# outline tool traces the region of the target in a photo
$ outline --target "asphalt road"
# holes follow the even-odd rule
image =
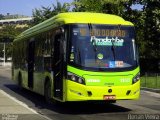
[[[160,120],[160,94],[151,92],[143,91],[141,89],[141,96],[139,100],[130,101],[130,100],[121,101],[117,101],[117,103],[113,104],[99,103],[79,102],[63,104],[59,105],[48,105],[45,101],[43,96],[37,94],[27,90],[23,90],[21,91],[19,90],[17,85],[11,80],[11,72],[10,68],[5,68],[0,66],[0,90],[2,90],[11,96],[12,96],[34,110],[39,114],[43,116],[42,120],[43,119],[54,120],[127,120],[131,119],[132,120],[138,119],[150,120],[154,119],[156,120]],[[29,118],[33,119],[34,115],[35,114],[28,114]]]

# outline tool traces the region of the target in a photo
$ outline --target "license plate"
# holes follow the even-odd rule
[[[103,99],[104,97],[104,100],[115,100],[116,98],[116,96],[114,95],[104,95]]]

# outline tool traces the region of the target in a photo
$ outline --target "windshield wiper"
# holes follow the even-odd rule
[[[113,40],[111,40],[112,45],[111,48],[113,54],[114,62],[116,58],[115,57],[115,48]]]
[[[96,41],[93,37],[92,42],[92,44],[95,52],[97,52],[97,48]]]
[[[96,40],[93,38],[96,36],[90,36],[93,37],[91,43],[92,41],[92,45],[94,46],[94,50],[96,53],[97,49]],[[90,23],[88,23],[88,27],[91,32],[93,28],[92,29],[92,24]]]
[[[98,49],[97,48],[96,41],[93,37],[92,41],[93,49],[95,53],[94,52],[95,58],[95,63],[97,59],[97,55],[96,57],[97,51]]]
[[[113,54],[114,62],[116,59],[115,56],[116,58],[115,51],[115,47],[114,42],[116,41],[111,40],[112,45],[111,49]],[[121,24],[118,25],[118,30],[121,30]]]
[[[97,50],[96,40],[93,38],[91,42],[92,42],[93,47],[95,54],[95,62],[97,58],[96,55],[98,48]],[[90,23],[88,23],[88,27],[91,32],[92,30],[92,24]],[[94,37],[96,36],[92,36],[90,37]]]

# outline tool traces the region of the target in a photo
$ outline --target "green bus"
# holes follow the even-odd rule
[[[119,16],[99,13],[79,12],[70,12],[66,13],[61,13],[21,33],[13,42],[13,55],[12,78],[21,87],[33,91],[39,94],[44,95],[47,101],[53,100],[62,102],[71,101],[103,101],[114,102],[117,100],[134,99],[138,99],[140,94],[140,79],[137,48],[135,42],[135,32],[134,25],[130,22],[125,20]]]

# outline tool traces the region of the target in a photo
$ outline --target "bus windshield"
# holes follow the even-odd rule
[[[85,69],[94,70],[109,70],[113,71],[117,70],[132,69],[136,67],[137,67],[137,59],[135,43],[135,36],[134,27],[132,26],[112,25],[96,25],[88,24],[84,25],[80,24],[82,25],[73,25],[71,33],[72,39],[71,37],[70,48],[70,56],[69,63],[78,67],[81,67]]]

